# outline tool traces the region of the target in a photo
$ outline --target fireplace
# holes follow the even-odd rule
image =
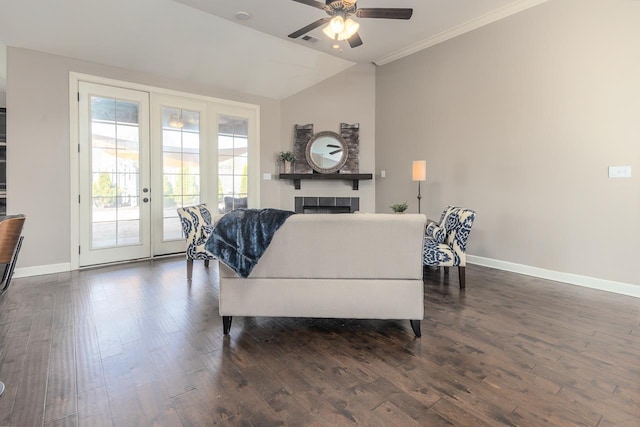
[[[330,214],[347,213],[351,213],[349,206],[303,206],[303,212],[301,213],[308,214],[314,214],[312,213],[321,214]]]
[[[308,214],[317,213],[352,213],[359,210],[359,197],[295,197],[294,200],[295,212],[298,213]]]

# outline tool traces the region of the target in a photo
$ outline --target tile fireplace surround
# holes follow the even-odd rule
[[[352,213],[359,210],[359,197],[329,197],[307,196],[305,197],[295,197],[294,199],[295,213]]]

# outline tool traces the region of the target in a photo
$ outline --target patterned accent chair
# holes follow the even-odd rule
[[[458,265],[460,286],[461,290],[465,288],[466,245],[476,214],[473,210],[452,206],[448,206],[442,214],[439,223],[429,222],[425,231],[423,258],[423,265],[426,266],[444,267],[446,275],[449,271],[449,267]]]
[[[213,255],[204,248],[205,244],[214,227],[211,214],[205,204],[190,206],[176,209],[180,218],[184,234],[187,244],[186,252],[187,268],[187,279],[192,279],[193,263],[194,260],[204,260],[207,268],[209,264],[209,260],[214,259]]]

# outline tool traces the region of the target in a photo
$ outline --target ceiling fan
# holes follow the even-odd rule
[[[351,15],[362,18],[402,19],[407,20],[411,18],[413,11],[411,8],[359,8],[357,4],[357,0],[325,0],[325,3],[314,0],[292,0],[297,2],[324,10],[329,16],[320,19],[288,35],[289,38],[297,38],[325,24],[329,23],[322,31],[333,40],[347,40],[350,46],[354,48],[363,44],[358,32],[359,24],[350,18]]]

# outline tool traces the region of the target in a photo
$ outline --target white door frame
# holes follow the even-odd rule
[[[70,164],[70,269],[75,270],[79,269],[79,258],[80,232],[79,228],[80,212],[78,200],[80,185],[79,157],[78,148],[80,143],[78,89],[80,81],[112,86],[148,92],[152,94],[162,94],[209,102],[209,117],[216,117],[216,121],[210,118],[209,141],[213,141],[217,136],[217,114],[229,114],[232,110],[250,118],[249,137],[249,169],[251,173],[248,183],[249,197],[248,201],[249,207],[260,208],[260,140],[259,136],[260,122],[260,109],[258,105],[189,93],[147,85],[134,83],[70,71],[69,75],[70,137],[69,142]],[[217,177],[216,144],[210,144],[207,155],[211,162],[212,160],[207,193],[201,192],[205,202],[216,204],[217,196],[217,185],[211,185],[212,177]]]
[[[149,93],[145,91],[134,90],[85,82],[80,82],[80,98],[78,102],[81,107],[79,119],[79,129],[81,138],[79,151],[80,193],[83,202],[79,203],[81,212],[80,223],[80,235],[82,251],[80,258],[86,266],[133,259],[148,258],[151,251],[151,207],[147,195],[142,193],[142,189],[150,186],[151,175],[150,160],[150,150]],[[139,202],[135,208],[138,214],[138,243],[101,248],[92,248],[92,231],[94,210],[91,196],[93,192],[91,188],[93,181],[92,177],[93,165],[91,154],[92,150],[92,119],[91,98],[94,95],[135,102],[138,106],[139,177],[137,181]]]

